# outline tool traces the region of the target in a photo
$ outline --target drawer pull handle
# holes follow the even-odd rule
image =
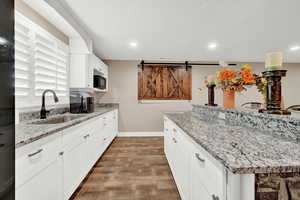
[[[212,200],[219,200],[219,197],[215,195],[212,195]]]
[[[204,163],[205,161],[206,160],[201,158],[199,153],[195,153],[195,157],[201,162]]]
[[[42,152],[43,150],[44,149],[41,149],[37,150],[37,151],[33,153],[28,155],[28,157],[32,157]]]
[[[174,143],[177,143],[177,140],[174,138],[172,138]]]
[[[84,139],[88,139],[86,138],[90,137],[90,134],[88,134],[84,136]]]

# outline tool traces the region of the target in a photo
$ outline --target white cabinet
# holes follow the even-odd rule
[[[62,191],[62,184],[63,180],[62,171],[62,163],[63,165],[62,157],[59,152],[62,147],[61,138],[53,136],[48,137],[40,140],[25,146],[21,148],[16,150],[16,200],[37,200],[44,199],[42,200],[62,199],[63,192]]]
[[[189,199],[189,174],[185,172],[187,171],[185,170],[189,168],[189,159],[188,154],[185,148],[186,146],[186,141],[181,137],[178,129],[174,128],[171,123],[166,122],[166,126],[165,131],[167,131],[167,133],[165,133],[165,142],[166,154],[167,158],[170,163],[170,165],[172,172],[174,178],[178,189],[182,199],[185,200]]]
[[[62,175],[62,167],[63,163],[62,158],[57,158],[57,159],[27,182],[23,185],[16,189],[16,199],[23,200],[58,200],[62,199],[63,192],[62,191],[62,180],[63,182]]]
[[[253,174],[247,175],[232,174],[219,162],[214,158],[188,135],[184,132],[174,123],[166,117],[164,119],[164,150],[174,178],[179,191],[180,195],[183,200],[224,200],[228,199],[233,200],[255,200],[255,179]]]
[[[201,199],[222,200],[224,196],[224,179],[225,174],[222,168],[218,167],[212,163],[210,158],[207,157],[199,147],[194,146],[191,144],[192,149],[190,161],[191,165],[190,172],[191,190],[190,188],[191,194],[191,199]],[[202,190],[200,194],[198,187]]]
[[[70,88],[78,88],[89,89],[93,90],[93,84],[94,70],[96,70],[106,78],[108,83],[108,66],[103,62],[97,56],[93,54],[71,54],[70,57]],[[101,91],[107,91],[107,87],[106,89]]]
[[[93,87],[93,69],[90,65],[90,58],[89,54],[71,54],[70,57],[70,87],[73,88],[88,88],[92,89]]]
[[[113,140],[117,134],[117,129],[115,129],[117,110],[106,113],[95,119],[89,121],[89,123],[82,124],[77,127],[74,127],[66,130],[66,133],[63,134],[63,141],[69,141],[64,148],[64,199],[66,200],[70,198],[73,193],[80,184],[90,170],[109,145]]]
[[[118,111],[114,110],[100,116],[66,129],[59,133],[41,139],[17,149],[16,154],[16,200],[66,200],[70,198],[73,193],[105,150],[117,135],[118,130],[117,125],[118,116]]]

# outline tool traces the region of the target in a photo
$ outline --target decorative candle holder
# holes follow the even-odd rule
[[[284,110],[281,109],[281,102],[282,98],[281,93],[281,78],[286,76],[286,74],[287,70],[275,70],[271,71],[266,71],[262,73],[263,75],[267,80],[267,104],[266,109],[260,109],[259,112],[264,113],[270,114],[285,115],[289,115],[292,113],[291,112]]]
[[[214,88],[217,86],[214,84],[209,84],[207,85],[208,91],[208,103],[204,105],[209,106],[218,106],[218,105],[214,103],[214,95],[215,97],[214,92]]]

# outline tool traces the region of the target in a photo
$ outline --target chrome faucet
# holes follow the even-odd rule
[[[48,113],[51,111],[47,111],[45,107],[45,95],[47,92],[51,92],[53,95],[55,103],[57,103],[59,100],[55,92],[55,91],[48,89],[44,91],[42,95],[42,105],[40,113],[40,119],[46,119],[47,116],[47,112]]]

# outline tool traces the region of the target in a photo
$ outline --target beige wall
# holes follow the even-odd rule
[[[163,118],[162,111],[176,111],[191,110],[191,104],[205,104],[207,101],[207,90],[199,91],[196,88],[204,88],[204,77],[209,74],[215,73],[219,68],[211,66],[204,67],[202,66],[193,66],[192,71],[192,103],[171,103],[149,104],[139,104],[137,98],[137,67],[138,61],[109,61],[105,62],[109,65],[109,91],[105,94],[98,94],[97,99],[96,100],[100,102],[113,102],[120,103],[120,120],[119,127],[120,131],[163,131]],[[300,104],[300,90],[296,87],[300,87],[300,64],[289,64],[284,66],[288,69],[288,74],[286,78],[283,79],[283,93],[285,97],[285,101],[286,105]],[[262,101],[262,96],[257,91],[255,86],[247,91],[237,95],[236,105],[238,106],[245,102],[252,101]],[[263,64],[255,63],[248,63],[255,68],[257,73],[261,72],[264,69]],[[219,89],[216,93],[216,102],[220,105],[222,105],[222,93]]]
[[[66,35],[58,29],[53,25],[46,20],[45,18],[40,15],[34,10],[26,4],[22,1],[24,0],[15,0],[15,7],[18,12],[27,17],[32,21],[39,25],[46,30],[55,36],[62,41],[67,44],[69,44],[69,39],[67,35]]]

